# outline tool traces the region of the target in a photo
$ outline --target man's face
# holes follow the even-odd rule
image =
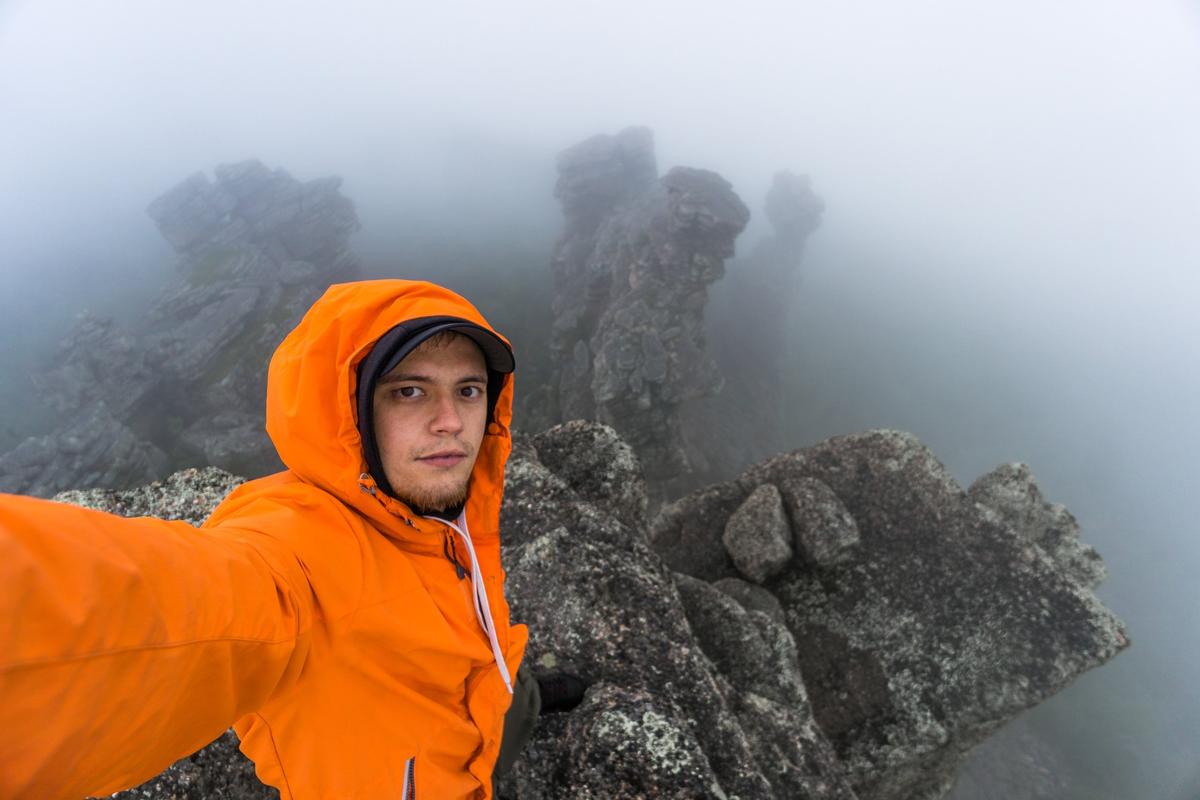
[[[424,342],[377,382],[373,397],[374,420],[378,447],[386,476],[397,496],[419,513],[438,511],[461,503],[466,497],[468,482],[487,424],[486,367],[481,349],[465,335],[450,335]]]

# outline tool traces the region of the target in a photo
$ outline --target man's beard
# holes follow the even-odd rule
[[[463,505],[468,495],[469,480],[456,487],[440,487],[436,489],[423,489],[411,486],[406,486],[401,490],[397,489],[397,498],[406,504],[414,513],[424,516],[440,514]]]

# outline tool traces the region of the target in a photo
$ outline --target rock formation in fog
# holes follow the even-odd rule
[[[1123,627],[1089,589],[1101,563],[1058,507],[1044,501],[1026,467],[1003,465],[963,492],[930,451],[910,435],[884,430],[843,437],[761,462],[730,482],[678,499],[648,522],[645,487],[635,454],[609,427],[577,420],[514,442],[501,520],[512,617],[530,625],[526,663],[536,671],[573,670],[593,683],[582,706],[569,713],[544,717],[512,773],[501,782],[501,798],[711,798],[839,800],[933,800],[946,794],[965,753],[999,726],[1128,646]],[[125,797],[195,800],[218,793],[232,799],[269,797],[228,735]],[[61,498],[127,514],[154,514],[197,522],[237,480],[206,469],[136,492],[80,492]]]
[[[28,439],[0,459],[0,490],[45,495],[69,486],[125,486],[162,476],[171,467],[204,462],[255,475],[279,465],[263,429],[266,365],[275,346],[329,283],[358,277],[360,267],[347,242],[359,226],[352,203],[339,192],[340,178],[302,182],[253,160],[215,168],[215,182],[198,172],[152,202],[147,211],[178,255],[178,278],[131,330],[85,313],[60,344],[59,351],[35,383],[63,425],[47,436]]]
[[[651,132],[644,128],[630,128],[615,136],[596,136],[566,150],[559,156],[557,192],[566,223],[552,262],[554,286],[552,351],[559,381],[552,399],[558,419],[594,419],[613,425],[635,449],[654,487],[690,470],[679,412],[683,403],[719,390],[720,376],[705,348],[704,317],[708,286],[722,276],[735,239],[750,218],[747,210],[726,181],[710,171],[677,167],[658,177]]]
[[[704,432],[704,436],[689,436],[691,462],[695,471],[691,487],[725,479],[751,463],[776,452],[790,417],[807,413],[784,395],[784,376],[790,370],[783,359],[789,348],[789,329],[800,284],[801,264],[809,236],[819,227],[825,203],[814,193],[808,177],[783,171],[776,174],[765,199],[765,215],[773,230],[744,255],[730,261],[725,278],[715,285],[706,315],[707,341],[712,356],[725,381],[722,393],[689,403],[684,407],[684,431]]]

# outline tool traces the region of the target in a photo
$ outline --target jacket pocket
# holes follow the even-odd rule
[[[404,774],[402,788],[401,800],[415,800],[416,796],[415,781],[415,757],[408,759],[405,764]]]

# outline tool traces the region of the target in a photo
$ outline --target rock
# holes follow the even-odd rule
[[[799,671],[795,641],[784,624],[759,611],[747,611],[711,584],[677,574],[675,578],[690,624],[707,656],[733,688],[733,710],[760,768],[771,783],[774,797],[850,798],[855,796],[844,780],[838,761],[823,733],[816,726]]]
[[[67,421],[63,428],[44,436],[28,438],[12,450],[0,457],[0,492],[41,496],[49,496],[70,486],[93,487],[134,484],[151,480],[167,470],[168,459],[162,451],[140,438],[113,416],[104,400],[97,400],[82,416]]]
[[[625,524],[634,527],[644,526],[647,500],[640,464],[631,448],[608,426],[591,424],[578,420],[565,423],[533,437],[531,441],[536,448],[536,458],[576,492],[592,503],[608,509]]]
[[[713,582],[712,586],[738,601],[745,610],[762,612],[775,621],[783,624],[785,620],[783,609],[777,598],[769,591],[755,584],[749,583],[739,578],[723,578]]]
[[[559,176],[555,189],[555,196],[561,203],[569,227],[580,233],[601,223],[605,215],[620,206],[635,202],[644,192],[651,191],[658,176],[652,133],[647,127],[627,128],[616,136],[597,135],[570,148],[559,155],[557,161]]]
[[[665,708],[648,692],[601,683],[591,688],[584,703],[571,714],[549,717],[539,724],[539,735],[527,746],[522,762],[515,775],[503,781],[500,796],[532,800],[558,800],[565,797],[672,798],[679,800],[725,800],[728,796],[713,778],[712,768],[694,732],[693,724],[669,706]]]
[[[199,172],[155,199],[146,210],[179,255],[178,278],[128,329],[84,312],[35,382],[46,401],[64,420],[62,427],[0,459],[0,480],[27,493],[48,494],[68,486],[128,486],[165,475],[174,466],[204,462],[255,476],[276,470],[281,465],[263,429],[267,364],[276,345],[331,282],[359,277],[358,261],[349,247],[349,236],[359,228],[352,203],[339,193],[340,179],[330,177],[304,183],[254,160],[216,167],[215,183]],[[91,417],[102,401],[109,417],[67,434],[75,419]],[[51,457],[62,450],[69,458]]]
[[[722,525],[744,501],[748,493],[738,486],[717,484],[663,506],[650,523],[649,538],[654,548],[673,570],[710,581],[739,576],[720,537],[713,537],[713,520],[722,520]]]
[[[514,437],[513,451],[506,470],[505,497],[502,513],[504,544],[509,549],[530,543],[547,532],[566,527],[584,539],[627,548],[643,538],[642,530],[623,521],[609,502],[576,503],[577,493],[568,482],[545,466],[539,459],[538,450],[533,446],[534,437],[518,435]],[[595,498],[603,498],[622,472],[618,464],[616,469],[598,468],[589,490]],[[551,452],[557,451],[556,440],[581,434],[578,428],[569,423],[546,430],[535,438]],[[642,481],[634,480],[628,488],[631,507],[645,507],[645,496]],[[609,433],[599,430],[589,435],[601,439],[606,438]],[[628,516],[627,507],[620,509],[621,516]],[[581,477],[587,474],[581,470],[575,475]],[[604,427],[589,423],[592,428]]]
[[[273,446],[267,434],[261,417],[246,413],[232,412],[203,418],[195,423],[180,434],[181,441],[197,450],[202,456],[202,463],[220,464],[227,468],[249,471],[261,464],[265,453],[273,451]],[[280,461],[278,469],[285,468]]]
[[[791,707],[805,715],[809,713],[807,696],[799,670],[795,640],[785,625],[758,611],[748,611],[735,600],[709,583],[677,573],[674,577],[690,627],[706,655],[739,692],[748,692]]]
[[[705,350],[703,320],[708,285],[724,274],[724,259],[733,254],[733,242],[750,216],[728,183],[712,172],[677,167],[658,179],[650,131],[632,127],[615,136],[593,137],[563,152],[558,159],[559,178],[556,193],[563,207],[565,226],[552,262],[554,282],[552,354],[559,377],[556,405],[560,419],[585,418],[611,424],[632,447],[643,464],[655,507],[665,495],[664,483],[691,470],[680,420],[681,403],[716,391],[721,380]]]
[[[237,337],[245,332],[253,323],[261,293],[258,288],[251,286],[241,287],[233,286],[225,289],[198,308],[195,314],[183,319],[176,319],[175,324],[148,342],[149,348],[148,358],[171,376],[192,383],[199,381],[229,347]]]
[[[220,229],[238,223],[231,214],[237,205],[237,199],[220,185],[213,186],[202,172],[197,172],[157,198],[148,206],[147,213],[156,223],[162,236],[178,251],[187,251],[203,241],[214,236]]]
[[[278,791],[259,782],[255,773],[253,764],[239,752],[237,735],[230,729],[213,743],[190,756],[178,761],[154,779],[135,788],[112,795],[115,800],[211,800],[218,798],[233,800],[277,800],[280,796]]]
[[[226,496],[245,480],[217,468],[208,467],[186,469],[170,475],[166,479],[128,490],[91,489],[62,491],[54,496],[54,500],[128,517],[151,516],[168,520],[181,520],[199,526]]]
[[[796,174],[786,169],[775,174],[765,199],[765,214],[773,230],[774,237],[763,242],[759,247],[775,251],[767,263],[776,270],[791,271],[796,268],[808,237],[818,228],[825,208],[824,202],[814,193],[809,176]]]
[[[836,550],[838,558],[797,559],[763,585],[779,599],[797,646],[799,669],[818,726],[830,742],[860,799],[940,798],[950,787],[963,755],[1006,721],[1065,687],[1079,674],[1108,660],[1129,644],[1122,624],[1069,571],[959,487],[933,455],[912,436],[894,431],[875,431],[835,439],[755,465],[736,480],[681,499],[664,510],[651,542],[669,561],[677,544],[711,553],[739,502],[764,484],[778,485],[796,520],[796,509],[824,508],[828,519],[850,516],[859,541]],[[1008,517],[1027,521],[1047,512],[1039,494],[1006,492]],[[711,561],[674,558],[672,562],[699,566],[693,576],[711,580]]]
[[[859,541],[859,531],[852,515],[842,504],[831,488],[815,478],[805,477],[783,483],[795,538],[796,550],[817,564],[823,566],[830,566],[851,557],[851,550]]]
[[[733,242],[749,221],[749,211],[732,190],[732,186],[715,172],[699,169],[675,167],[660,180],[667,192],[667,231],[679,240],[688,242],[697,251],[692,254],[691,263],[699,278],[718,279],[723,273],[723,259],[734,255]]]
[[[722,542],[738,570],[752,582],[761,583],[780,572],[792,558],[793,551],[791,543],[792,535],[784,510],[782,496],[773,484],[764,484],[755,489],[728,519],[722,537]]]
[[[570,714],[546,718],[511,774],[501,783],[501,796],[528,798],[591,797],[793,797],[793,788],[809,780],[830,787],[818,797],[853,798],[833,758],[821,761],[818,749],[808,750],[809,761],[792,762],[781,777],[775,751],[755,752],[753,742],[774,741],[784,749],[801,747],[782,723],[796,721],[774,700],[743,697],[735,678],[754,673],[764,693],[780,695],[788,674],[795,680],[797,669],[780,677],[771,669],[787,659],[790,634],[764,614],[743,611],[736,602],[716,590],[703,591],[702,609],[737,620],[751,617],[763,629],[750,632],[762,653],[776,659],[764,667],[731,658],[718,665],[689,621],[686,598],[670,570],[646,545],[646,532],[614,520],[611,505],[593,502],[611,478],[594,470],[595,480],[574,489],[537,460],[534,448],[519,446],[510,461],[502,516],[509,599],[515,618],[528,623],[531,637],[525,660],[534,670],[566,670],[585,677],[594,684],[585,703]],[[723,660],[730,649],[719,634],[707,645]],[[574,436],[586,430],[576,422]]]
[[[51,359],[46,370],[31,376],[40,395],[65,420],[92,407],[101,400],[116,419],[125,420],[136,414],[146,395],[157,388],[159,378],[152,364],[148,364],[142,343],[136,335],[120,326],[111,318],[99,317],[85,310],[76,316],[74,327],[59,341],[56,356]]]
[[[1055,561],[1066,573],[1086,588],[1096,588],[1107,576],[1106,568],[1098,553],[1080,540],[1080,528],[1075,518],[1063,505],[1046,503],[1028,465],[1017,463],[1003,464],[974,482],[968,491],[970,498],[997,513],[1001,521],[1025,541],[1039,548]]]

